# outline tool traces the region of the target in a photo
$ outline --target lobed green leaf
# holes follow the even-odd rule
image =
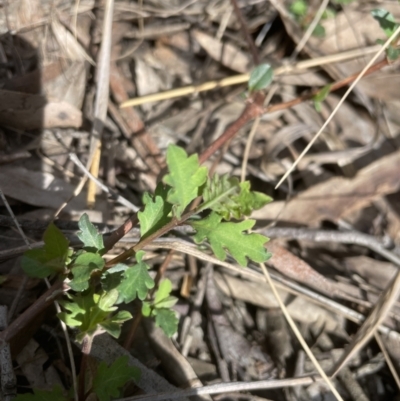
[[[257,262],[265,262],[271,256],[263,246],[269,239],[262,235],[254,233],[248,234],[243,232],[252,228],[255,223],[255,220],[247,220],[239,223],[225,222],[221,222],[222,217],[213,211],[207,218],[199,221],[194,221],[190,223],[197,232],[194,237],[195,243],[200,243],[207,239],[210,243],[212,249],[217,258],[221,260],[225,260],[227,250],[241,266],[247,266],[247,258]]]
[[[167,154],[166,156],[169,172],[170,173],[163,178],[163,182],[171,187],[168,193],[167,201],[173,205],[173,214],[178,218],[180,218],[183,212],[190,202],[200,195],[201,186],[206,182],[207,176],[207,167],[200,167],[197,154],[194,154],[188,157],[188,156],[184,149],[174,145],[170,145],[167,150]]]
[[[170,280],[166,279],[165,279],[160,282],[160,283],[159,287],[155,295],[153,306],[157,309],[166,308],[171,308],[175,305],[178,300],[176,297],[170,296],[170,295],[172,288],[172,284]]]
[[[140,300],[144,300],[147,296],[148,290],[154,287],[154,281],[151,277],[148,272],[149,267],[146,263],[142,261],[143,256],[145,252],[140,250],[136,255],[137,264],[131,267],[124,272],[124,277],[121,283],[117,288],[121,296],[126,303],[133,301],[137,296]]]
[[[121,388],[131,380],[137,381],[140,377],[140,371],[137,367],[129,366],[128,361],[128,356],[123,356],[118,358],[109,366],[104,362],[100,363],[93,381],[93,390],[100,401],[108,401],[119,396]]]
[[[85,212],[81,217],[78,223],[80,230],[77,234],[78,238],[83,242],[85,248],[92,251],[94,250],[98,252],[104,251],[104,244],[102,235],[98,231],[96,227],[90,222],[88,215]]]
[[[160,309],[156,309],[152,312],[155,316],[155,322],[157,326],[161,328],[168,337],[170,337],[176,333],[178,326],[178,319],[175,312],[170,309],[162,308]]]
[[[141,237],[144,238],[150,235],[168,223],[171,219],[169,215],[172,209],[172,205],[166,201],[168,193],[168,189],[161,183],[157,187],[154,196],[150,195],[149,193],[145,193],[143,197],[144,210],[138,212],[138,217],[140,224]]]

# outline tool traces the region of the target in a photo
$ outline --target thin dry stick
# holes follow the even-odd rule
[[[400,25],[396,30],[388,39],[382,47],[369,62],[360,73],[350,86],[335,108],[320,129],[296,160],[288,171],[284,175],[278,183],[275,188],[276,190],[294,169],[309,150],[317,139],[333,118],[339,109],[353,89],[369,69],[391,43],[396,36],[400,34]]]
[[[220,383],[206,386],[171,392],[134,396],[115,400],[118,401],[162,401],[168,399],[174,400],[180,398],[201,395],[208,395],[242,391],[250,391],[266,389],[273,389],[290,387],[313,384],[321,379],[321,378],[310,376],[295,378],[271,380],[264,380],[252,382],[242,382]]]
[[[265,277],[266,281],[270,287],[289,325],[306,353],[314,365],[318,372],[327,384],[330,389],[337,400],[342,401],[344,400],[342,398],[322,368],[309,347],[308,346],[290,315],[286,307],[281,299],[271,278],[266,268],[265,264],[259,263]]]
[[[97,68],[97,89],[94,110],[94,122],[91,140],[91,150],[94,154],[92,162],[90,166],[90,172],[97,178],[99,170],[101,153],[101,139],[103,128],[107,113],[109,94],[110,66],[110,62],[112,35],[112,24],[114,0],[107,0],[105,9],[102,33],[102,39]],[[95,202],[95,183],[89,180],[87,198],[87,203],[89,207],[93,207]],[[96,120],[99,123],[96,131]]]
[[[137,106],[142,104],[184,96],[195,93],[212,90],[212,89],[241,84],[248,82],[250,75],[248,74],[241,74],[215,81],[211,81],[198,85],[193,85],[153,94],[138,97],[122,102],[119,107],[121,108]],[[379,46],[373,46],[368,48],[348,51],[332,55],[325,56],[308,60],[301,61],[292,66],[285,65],[274,70],[274,75],[277,76],[303,70],[328,64],[347,60],[364,56],[376,52]]]
[[[380,334],[377,332],[375,332],[375,338],[385,358],[386,362],[399,390],[400,390],[400,379],[398,374],[389,354],[388,353],[385,345],[382,339]]]

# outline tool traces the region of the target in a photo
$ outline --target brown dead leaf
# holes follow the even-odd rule
[[[351,179],[336,177],[314,186],[306,190],[288,202],[285,207],[285,201],[274,202],[253,213],[252,217],[256,219],[273,220],[279,215],[279,220],[306,225],[316,225],[322,220],[326,219],[335,221],[353,212],[369,205],[371,201],[384,195],[396,192],[400,189],[399,173],[400,159],[400,150],[380,159],[359,171],[357,175]]]
[[[286,276],[291,278],[323,293],[335,296],[337,291],[335,287],[335,282],[327,279],[316,271],[307,263],[292,253],[276,243],[275,241],[268,242],[268,250],[273,254],[272,258],[267,262],[272,266]]]

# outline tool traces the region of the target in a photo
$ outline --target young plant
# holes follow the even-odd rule
[[[150,296],[155,283],[149,272],[150,267],[145,261],[144,247],[154,239],[166,234],[175,227],[184,223],[188,224],[195,230],[194,239],[196,243],[208,242],[216,257],[224,261],[228,254],[244,267],[250,261],[265,262],[270,256],[265,247],[268,238],[262,235],[248,232],[256,222],[250,219],[239,221],[272,200],[267,195],[251,190],[249,181],[239,183],[239,179],[216,175],[208,178],[208,169],[199,165],[198,155],[188,156],[184,149],[171,144],[167,150],[166,158],[168,171],[157,187],[154,194],[145,193],[143,197],[143,210],[138,213],[141,237],[137,244],[111,261],[104,261],[105,246],[101,235],[85,213],[80,219],[78,236],[82,243],[81,249],[76,250],[70,249],[68,240],[54,224],[50,224],[44,235],[44,244],[42,248],[27,251],[22,259],[22,267],[28,275],[41,278],[58,276],[71,288],[60,302],[64,311],[58,315],[69,327],[77,330],[76,338],[88,351],[95,335],[106,332],[118,339],[122,324],[133,317],[125,310],[118,311],[119,306],[137,300],[142,302],[142,316],[154,318],[156,324],[170,337],[177,331],[178,319],[172,308],[178,300],[171,295],[172,284],[166,279],[161,281],[156,292]],[[254,91],[269,83],[273,77],[270,68],[261,66],[254,80]],[[81,376],[81,394],[87,393],[84,387],[87,381]],[[132,256],[136,257],[133,263],[124,263]],[[109,369],[118,370],[113,364]],[[97,387],[93,383],[94,393]]]

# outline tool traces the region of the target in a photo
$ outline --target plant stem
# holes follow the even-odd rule
[[[93,341],[93,335],[86,335],[83,340],[82,345],[82,356],[79,375],[79,381],[78,390],[79,400],[85,400],[85,380],[88,358],[90,357],[90,353]]]

